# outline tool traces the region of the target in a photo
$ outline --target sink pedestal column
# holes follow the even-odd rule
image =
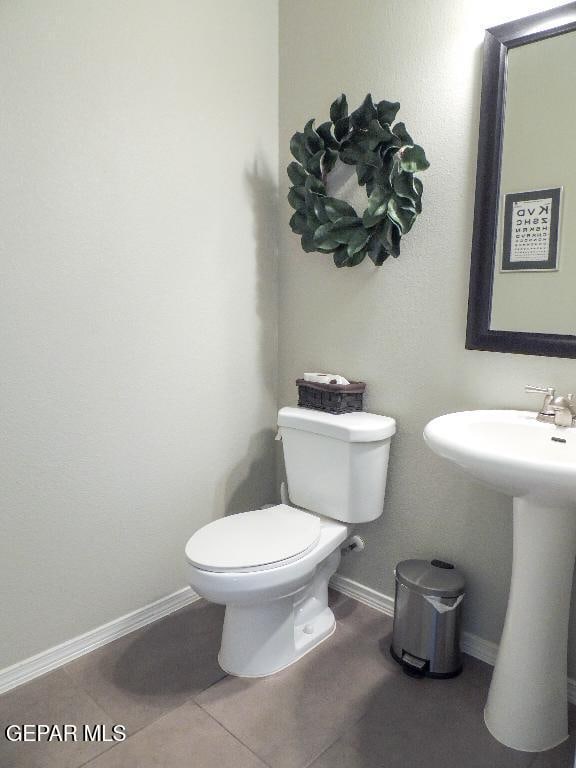
[[[527,497],[514,499],[513,567],[509,599],[504,628],[484,716],[486,725],[494,737],[511,748],[527,751],[545,751],[567,739],[567,639],[573,568],[576,551],[576,508],[547,506]]]

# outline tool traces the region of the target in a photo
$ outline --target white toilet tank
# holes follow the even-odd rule
[[[279,410],[278,424],[283,447],[290,501],[297,506],[343,522],[358,523],[374,520],[382,514],[386,485],[390,440],[396,430],[395,420],[389,417],[361,412],[335,415],[300,407],[285,407]]]

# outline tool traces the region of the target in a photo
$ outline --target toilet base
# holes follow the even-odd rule
[[[286,597],[247,605],[226,605],[221,648],[218,658],[220,666],[229,674],[241,677],[263,677],[276,673],[297,661],[331,635],[335,629],[335,617],[328,605],[328,581],[337,568],[341,553],[336,549],[318,568],[311,582],[305,587]]]
[[[334,634],[336,627],[336,622],[332,611],[327,607],[325,617],[319,618],[316,631],[312,634],[306,634],[301,626],[295,628],[296,641],[294,651],[284,663],[278,664],[278,658],[273,656],[268,659],[261,658],[248,663],[244,660],[234,658],[235,654],[226,654],[222,647],[218,656],[218,662],[223,671],[234,676],[252,678],[265,677],[280,672],[293,664]]]

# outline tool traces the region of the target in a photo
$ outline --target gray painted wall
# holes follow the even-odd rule
[[[209,519],[264,503],[275,496],[272,440],[276,403],[276,293],[277,15],[275,2],[225,0],[212,8],[197,2],[46,2],[10,0],[0,7],[0,81],[3,97],[0,215],[3,223],[1,296],[2,416],[0,577],[0,668],[161,597],[184,584],[182,547],[190,533]],[[280,7],[280,131],[282,198],[287,190],[288,140],[309,116],[325,117],[331,100],[344,90],[354,105],[367,93],[402,101],[401,117],[427,150],[432,166],[425,179],[425,211],[404,243],[402,257],[378,270],[369,265],[338,272],[326,257],[303,254],[288,227],[289,206],[281,205],[280,228],[280,404],[295,403],[294,379],[305,369],[335,370],[369,382],[367,409],[397,417],[384,516],[364,529],[368,550],[342,564],[344,574],[391,594],[393,565],[404,557],[439,555],[456,560],[468,577],[467,629],[497,641],[505,609],[511,558],[511,501],[475,484],[427,451],[420,436],[425,423],[436,414],[463,408],[536,406],[522,391],[525,382],[550,383],[569,390],[576,377],[576,362],[464,351],[464,339],[479,100],[481,49],[484,28],[555,3],[458,0],[335,3],[328,0],[282,0]],[[218,207],[223,177],[227,182],[225,228]]]
[[[296,403],[295,378],[304,370],[332,370],[368,382],[367,409],[396,417],[399,429],[392,446],[387,499],[382,518],[362,529],[368,545],[364,554],[347,558],[342,567],[343,574],[392,595],[394,564],[403,558],[439,556],[456,561],[469,581],[465,624],[468,630],[494,642],[499,639],[506,605],[511,563],[511,500],[479,485],[433,455],[423,444],[422,431],[429,418],[455,410],[483,408],[535,408],[539,403],[523,393],[524,383],[552,384],[571,392],[576,381],[576,361],[464,350],[470,248],[471,244],[483,29],[558,4],[554,2],[503,0],[478,4],[477,0],[398,1],[359,0],[353,4],[319,0],[280,0],[280,147],[281,199],[286,198],[289,137],[311,117],[327,119],[330,102],[343,91],[355,107],[369,91],[377,98],[401,101],[400,117],[424,148],[432,166],[424,175],[424,212],[403,242],[401,257],[376,270],[369,262],[350,270],[336,270],[327,256],[303,253],[287,224],[291,211],[283,201],[280,220],[280,404]],[[571,675],[576,674],[576,653],[572,654]]]
[[[1,503],[0,570],[0,668],[73,637],[185,586],[184,546],[189,535],[212,518],[267,502],[274,493],[272,442],[276,411],[276,310],[277,4],[266,0],[206,2],[170,0],[6,0],[0,4],[0,168],[0,237]]]

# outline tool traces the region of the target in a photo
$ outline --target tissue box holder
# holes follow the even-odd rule
[[[335,414],[349,413],[363,410],[363,394],[366,386],[364,382],[351,382],[347,385],[327,384],[306,381],[302,379],[297,379],[296,383],[298,387],[299,396],[298,405],[304,407]]]

